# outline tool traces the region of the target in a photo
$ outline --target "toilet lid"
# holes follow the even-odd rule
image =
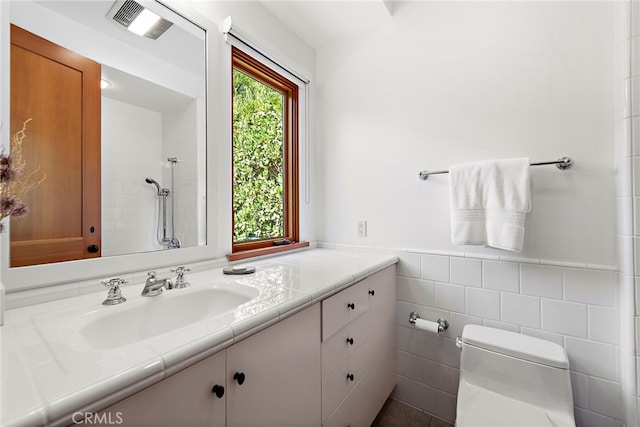
[[[491,328],[483,326],[469,324],[464,326],[462,336],[463,343],[488,350],[537,363],[562,369],[569,369],[569,361],[565,349],[556,343],[530,336],[499,329]]]
[[[499,427],[543,427],[570,426],[575,427],[575,421],[572,413],[562,413],[539,407],[489,391],[461,381],[459,390],[457,408],[456,427],[470,427],[474,426]]]

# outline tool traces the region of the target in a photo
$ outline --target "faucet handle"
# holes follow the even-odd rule
[[[174,272],[177,274],[176,280],[174,284],[174,288],[176,289],[185,288],[191,285],[190,284],[190,283],[186,281],[184,276],[185,272],[189,272],[192,270],[189,268],[184,266],[180,266],[178,267],[169,271]]]
[[[103,280],[99,283],[110,288],[118,287],[127,284],[128,282],[127,280],[117,277],[116,278],[112,278]]]
[[[101,303],[104,305],[114,305],[119,304],[126,301],[126,300],[122,295],[120,288],[120,286],[127,284],[128,282],[127,280],[120,278],[113,278],[109,279],[103,280],[99,283],[109,288],[108,297]]]

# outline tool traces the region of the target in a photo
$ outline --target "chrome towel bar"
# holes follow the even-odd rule
[[[559,170],[565,170],[571,168],[573,164],[572,159],[567,157],[563,157],[559,159],[554,161],[532,163],[529,165],[533,166],[550,165],[555,164]],[[430,175],[441,174],[445,174],[450,172],[448,170],[430,171],[423,170],[419,172],[419,178],[422,180],[427,180]]]

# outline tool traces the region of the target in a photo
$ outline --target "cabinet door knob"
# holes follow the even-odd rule
[[[223,386],[217,384],[213,386],[212,391],[216,396],[216,397],[221,398],[224,396],[224,391],[225,391]]]
[[[347,338],[346,342],[347,340],[347,344],[348,343],[351,345],[355,344],[354,343],[354,339],[352,338]]]
[[[94,244],[88,246],[87,251],[90,253],[95,253],[99,252],[99,246]]]
[[[349,308],[353,310],[355,310],[355,304],[353,303],[349,303],[347,304],[348,308]]]
[[[233,377],[234,381],[235,379],[239,385],[242,385],[244,383],[245,379],[245,374],[241,372],[236,372]]]
[[[347,379],[351,380],[349,381],[354,381],[354,374],[347,374]]]
[[[374,296],[375,294],[375,290],[369,290],[368,293],[369,295]]]

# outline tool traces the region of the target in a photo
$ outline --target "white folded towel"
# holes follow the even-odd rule
[[[456,165],[449,167],[451,214],[452,242],[458,244],[484,245],[513,252],[520,252],[523,246],[525,227],[525,215],[531,210],[529,162],[528,158],[493,160]]]

